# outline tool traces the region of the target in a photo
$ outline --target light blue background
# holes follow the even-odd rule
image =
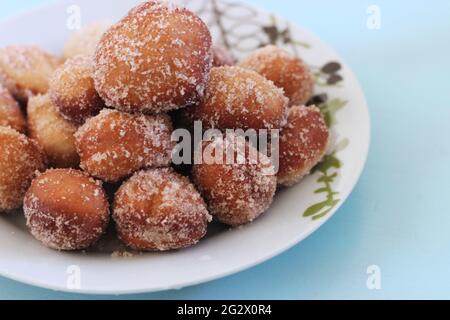
[[[293,1],[244,0],[286,17],[315,33],[336,49],[356,73],[365,91],[370,107],[373,125],[373,139],[367,167],[353,194],[335,216],[324,226],[305,241],[278,257],[248,271],[217,281],[177,291],[131,296],[140,299],[258,299],[423,298],[450,298],[450,141],[450,1],[373,1],[357,0],[331,1]],[[0,277],[0,298],[59,298],[63,299],[108,298],[57,293],[28,286]],[[49,1],[43,0],[24,0],[20,1],[0,0],[0,19]],[[371,31],[366,28],[366,9],[371,4],[377,4],[382,9],[382,30]],[[366,270],[369,265],[379,265],[382,273],[382,290],[371,291],[366,288]]]

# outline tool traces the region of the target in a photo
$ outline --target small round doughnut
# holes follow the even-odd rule
[[[169,166],[171,161],[171,155],[173,144],[171,140],[172,126],[170,117],[166,115],[159,115],[149,116],[124,113],[116,110],[103,109],[98,116],[88,119],[84,125],[75,133],[77,150],[81,158],[81,168],[93,176],[100,178],[108,182],[114,182],[144,168]]]
[[[69,59],[75,57],[79,55],[88,55],[93,56],[95,52],[96,47],[102,36],[108,29],[111,25],[111,23],[107,21],[97,21],[86,26],[72,35],[65,44],[63,52],[64,58]]]
[[[37,170],[42,171],[46,169],[46,161],[44,153],[39,146],[35,142],[24,135],[9,127],[4,127],[0,126],[0,212],[5,212],[20,208],[22,204],[24,196]]]
[[[200,18],[186,9],[168,5],[161,1],[147,1],[131,10],[128,15],[106,32],[98,45],[95,57],[95,69],[94,78],[97,90],[108,106],[129,112],[159,113],[177,109],[196,102],[202,97],[206,81],[212,64],[211,35],[208,28]]]
[[[230,129],[241,129],[245,130],[250,129],[272,129],[284,127],[286,120],[288,101],[283,92],[269,81],[254,71],[237,67],[224,66],[212,69],[206,91],[205,96],[199,105],[193,111],[195,120],[201,120],[204,127],[209,128],[213,127],[221,130]]]
[[[239,66],[253,70],[257,72],[273,82],[277,86],[283,89],[290,102],[290,106],[303,105],[312,97],[314,89],[314,78],[308,66],[300,59],[291,55],[283,49],[275,46],[270,45],[255,51],[240,63]]]
[[[289,110],[288,121],[288,125],[280,131],[279,162],[278,183],[283,186],[292,186],[296,184],[314,168],[322,159],[325,155],[328,147],[329,139],[330,135],[323,116],[319,109],[314,106],[307,107],[303,106],[294,106]]]
[[[49,78],[56,68],[60,65],[61,61],[51,54],[37,47],[25,45],[17,45],[0,48],[0,80],[18,101],[25,103],[31,95],[38,94],[45,94],[48,90],[48,82]]]
[[[26,133],[26,122],[21,110],[20,106],[17,102],[11,95],[7,89],[0,84],[0,126],[8,126],[22,133]]]
[[[77,126],[63,118],[54,105],[47,94],[34,96],[29,99],[27,108],[28,118],[29,135],[39,143],[44,150],[49,160],[50,165],[57,168],[64,168],[77,167],[79,163],[79,157],[76,150],[74,134],[77,130]]]
[[[40,175],[34,180],[26,194],[24,202],[24,212],[28,226],[33,236],[47,247],[57,250],[78,250],[85,249],[95,243],[106,230],[109,220],[109,204],[101,183],[91,178],[86,174],[80,171],[71,169],[51,169]]]
[[[207,225],[212,219],[207,210],[206,205],[198,192],[186,177],[181,176],[168,167],[160,169],[154,169],[137,173],[124,183],[116,194],[113,209],[113,217],[116,223],[120,239],[128,246],[136,250],[149,251],[164,251],[188,247],[197,243],[207,233]]]
[[[235,65],[235,59],[229,50],[221,46],[214,46],[212,47],[213,55],[213,66],[216,67],[227,66],[231,66]]]
[[[55,106],[57,106],[61,114],[68,120],[78,124],[84,123],[86,119],[96,115],[103,109],[104,103],[96,91],[92,76],[93,72],[93,62],[91,56],[78,56],[68,59],[62,66],[57,69],[50,79],[49,84],[49,95]]]
[[[252,222],[268,209],[274,198],[277,182],[273,166],[269,158],[259,152],[247,142],[238,138],[236,143],[228,144],[229,134],[226,138],[217,138],[211,142],[204,142],[202,147],[203,155],[203,164],[194,164],[192,174],[195,184],[208,205],[209,212],[219,221],[230,226],[238,226]],[[246,159],[245,163],[235,161],[231,165],[226,162],[227,147],[234,152],[234,159]],[[223,158],[222,162],[213,160]],[[208,149],[213,149],[210,154]],[[211,154],[213,159],[209,158]]]

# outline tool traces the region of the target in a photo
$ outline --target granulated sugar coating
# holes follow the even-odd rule
[[[278,87],[283,89],[286,95],[290,100],[290,106],[299,105],[303,105],[312,97],[314,89],[314,78],[309,68],[302,60],[291,55],[284,49],[271,45],[266,47],[256,50],[240,63],[239,66],[253,70],[270,80]]]
[[[63,168],[78,167],[80,159],[76,151],[74,134],[77,130],[77,126],[63,118],[55,106],[51,101],[47,94],[34,96],[29,99],[27,108],[29,133],[30,137],[36,140],[45,152],[49,161],[50,165],[56,168]]]
[[[82,124],[88,118],[97,115],[104,106],[104,103],[96,91],[92,76],[93,72],[93,61],[91,56],[81,55],[67,60],[62,66],[57,69],[50,79],[49,84],[49,95],[54,104],[56,105],[61,113],[66,119],[78,124]]]
[[[103,35],[108,29],[112,23],[105,21],[99,21],[90,24],[78,31],[73,34],[66,43],[64,47],[64,57],[67,59],[72,58],[79,55],[87,55],[94,56],[97,45]]]
[[[277,185],[277,181],[272,163],[269,158],[259,152],[244,140],[234,137],[235,144],[227,142],[232,135],[227,135],[227,139],[217,138],[211,142],[205,142],[199,151],[203,151],[203,164],[194,165],[192,174],[195,184],[207,203],[210,213],[221,222],[233,226],[239,226],[253,221],[269,208],[273,200]],[[227,150],[234,155],[234,161],[227,162],[226,158]],[[245,164],[236,160],[245,160]],[[217,162],[220,158],[222,164]]]
[[[24,211],[28,226],[31,230],[32,235],[48,247],[58,250],[79,250],[84,249],[96,242],[105,231],[109,221],[109,204],[100,182],[96,181],[81,171],[69,169],[52,169],[38,176],[32,183],[25,197],[24,204]]]
[[[282,90],[278,88],[271,82],[255,72],[247,69],[226,66],[212,69],[204,98],[198,106],[193,110],[195,120],[202,120],[204,128],[215,128],[223,130],[230,129],[277,129],[283,127],[286,122],[288,100],[284,95]]]
[[[19,105],[6,88],[0,83],[0,126],[8,126],[22,133],[26,133],[26,122]]]
[[[223,224],[236,227],[252,222],[270,208],[278,185],[291,186],[300,181],[325,156],[330,135],[320,110],[315,107],[301,107],[313,94],[314,78],[306,64],[283,49],[269,46],[257,50],[238,64],[228,47],[213,46],[211,34],[206,24],[193,12],[164,0],[148,0],[133,8],[118,23],[96,22],[71,35],[64,48],[64,61],[37,47],[26,45],[14,45],[0,48],[0,212],[9,212],[24,206],[25,217],[34,237],[48,247],[58,250],[85,250],[107,232],[109,236],[95,246],[94,250],[108,251],[118,258],[132,256],[124,248],[146,251],[163,251],[190,247],[203,238],[213,217]],[[280,137],[280,171],[276,173],[274,164],[264,153],[264,141],[255,142],[248,136],[256,132],[262,140],[267,132],[272,147],[276,147],[275,134]],[[191,134],[189,142],[185,131],[177,131],[180,149],[172,139],[174,127],[187,129]],[[117,230],[107,231],[110,204]],[[178,164],[178,156],[188,156],[194,153],[194,163]],[[228,129],[246,132],[247,139]],[[206,134],[203,142],[197,143],[200,132]],[[194,132],[199,120],[204,131]],[[22,115],[21,105],[28,107]]]
[[[37,47],[24,45],[14,45],[0,48],[0,81],[11,93],[14,97],[22,102],[26,102],[29,97],[34,94],[42,94],[47,92],[48,88],[48,82],[49,78],[56,68],[60,65],[61,61],[57,58],[49,53]]]
[[[46,162],[45,155],[37,144],[33,141],[11,128],[0,126],[0,212],[8,211],[20,208],[22,204],[24,196],[37,170],[42,171],[46,169]]]
[[[299,182],[306,175],[320,162],[325,155],[328,145],[330,135],[323,116],[319,109],[315,106],[307,107],[303,106],[301,107],[295,106],[289,110],[288,125],[280,132],[280,157],[278,179],[278,184],[285,186],[292,186]]]
[[[148,251],[163,251],[184,248],[195,244],[206,235],[208,222],[212,219],[207,210],[206,205],[200,195],[187,178],[179,175],[169,168],[140,171],[122,185],[116,195],[114,204],[113,217],[116,223],[119,236],[124,243],[134,249]]]
[[[165,112],[183,107],[197,102],[203,95],[205,84],[212,64],[211,37],[209,30],[201,19],[186,9],[169,6],[162,2],[154,1],[148,1],[131,10],[125,18],[108,30],[102,38],[96,50],[94,79],[97,90],[107,105],[124,111],[154,113]]]
[[[114,182],[144,168],[169,166],[173,147],[171,140],[172,128],[171,118],[167,115],[156,115],[152,116],[134,115],[114,110],[103,109],[98,116],[89,119],[75,134],[77,150],[81,158],[81,168],[93,176],[97,177],[109,182]]]

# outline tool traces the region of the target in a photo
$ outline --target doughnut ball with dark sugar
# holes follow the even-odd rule
[[[147,1],[131,10],[122,20],[110,28],[103,36],[97,48],[95,56],[95,68],[94,77],[97,90],[108,106],[117,108],[123,111],[132,112],[159,113],[165,112],[187,106],[198,101],[203,95],[204,89],[212,63],[212,39],[208,28],[200,18],[186,9],[160,1]]]
[[[35,175],[36,171],[42,171],[46,169],[46,158],[44,153],[38,144],[24,135],[9,127],[4,127],[0,126],[0,212],[7,212],[21,207],[24,196],[31,182]]]
[[[211,220],[204,201],[198,192],[186,177],[181,176],[169,168],[163,168],[138,172],[122,185],[116,194],[113,209],[113,217],[115,221],[120,239],[128,246],[134,249],[144,251],[164,251],[188,247],[195,244],[205,236],[208,224]]]
[[[315,167],[322,159],[325,156],[328,146],[330,134],[322,114],[318,108],[314,106],[306,107],[304,106],[300,107],[296,106],[290,109],[288,119],[288,124],[280,133],[280,144],[278,182],[281,185],[289,187],[295,185]]]
[[[93,244],[102,236],[106,229],[109,221],[109,204],[101,183],[93,179],[81,171],[70,169],[51,169],[40,175],[34,180],[26,194],[24,202],[24,211],[27,223],[33,236],[47,247],[58,250],[78,250],[85,249]]]
[[[88,119],[84,125],[78,129],[75,135],[77,149],[81,159],[80,167],[91,175],[109,182],[115,182],[132,174],[140,169],[158,167],[166,167],[170,165],[172,152],[174,144],[171,140],[172,130],[172,123],[170,117],[164,114],[158,115],[143,115],[131,114],[109,109],[104,109],[95,117]]]
[[[212,141],[203,143],[196,151],[199,158],[198,152],[203,152],[203,159],[201,164],[195,164],[192,173],[193,179],[195,184],[207,203],[210,212],[218,221],[231,226],[240,226],[251,222],[257,218],[269,208],[273,201],[277,185],[277,181],[271,160],[266,156],[260,153],[241,137],[229,134],[226,138],[216,138]],[[227,154],[231,154],[234,154],[233,161],[229,161]]]
[[[53,103],[57,107],[64,118],[77,124],[82,124],[89,118],[98,114],[104,108],[104,103],[96,91],[92,76],[93,72],[93,61],[91,56],[81,55],[69,59],[60,67],[56,70],[50,79],[49,84],[49,95]]]
[[[283,89],[290,102],[290,106],[303,105],[312,97],[314,90],[314,78],[310,69],[301,59],[289,54],[285,49],[270,45],[257,50],[252,53],[245,59],[238,64],[239,66],[253,70],[270,80],[278,87]]]
[[[225,66],[223,67],[213,68],[211,72],[205,95],[200,104],[192,109],[182,110],[182,112],[192,113],[194,120],[201,120],[204,128],[216,128],[221,130],[232,129],[253,129],[257,130],[262,129],[278,129],[284,126],[286,122],[288,100],[284,95],[282,90],[278,88],[270,81],[252,70],[236,67]]]

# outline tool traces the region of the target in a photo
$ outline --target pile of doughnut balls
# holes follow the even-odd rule
[[[330,135],[320,110],[314,106],[304,106],[314,93],[313,75],[303,61],[274,46],[258,49],[238,64],[225,48],[213,46],[210,31],[202,20],[187,9],[156,1],[148,1],[134,8],[115,25],[97,23],[81,30],[67,42],[62,59],[34,46],[16,45],[0,48],[0,211],[6,213],[23,210],[27,224],[33,236],[47,247],[58,250],[83,250],[97,242],[106,231],[112,216],[119,239],[131,249],[142,251],[163,251],[189,247],[203,238],[212,219],[234,227],[252,222],[270,207],[278,187],[289,187],[299,182],[325,156]],[[170,163],[175,142],[170,138],[176,127],[190,127],[194,121],[201,121],[204,129],[280,129],[280,168],[277,174],[265,174],[273,165],[270,158],[260,153],[258,162],[245,164],[194,164],[187,174]],[[242,145],[234,150],[236,156],[246,157],[257,149],[247,141],[240,140]],[[200,149],[212,144],[224,147],[225,139],[202,142]]]

